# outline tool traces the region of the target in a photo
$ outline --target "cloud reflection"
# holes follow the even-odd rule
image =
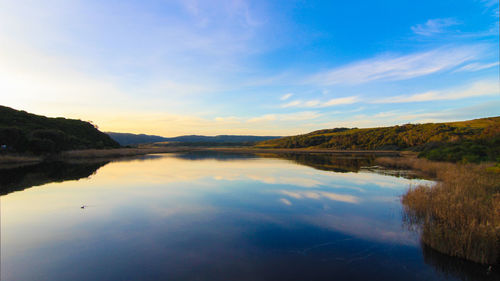
[[[284,198],[280,198],[280,199],[279,201],[286,205],[291,206],[292,204],[288,199]]]
[[[332,193],[334,192],[316,191],[295,191],[281,190],[280,193],[287,196],[297,199],[317,199],[315,200],[324,199],[329,199],[329,200],[356,204],[360,202],[360,200],[358,197],[351,195]]]

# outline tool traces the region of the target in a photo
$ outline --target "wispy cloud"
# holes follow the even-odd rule
[[[351,116],[341,120],[329,120],[326,122],[319,122],[315,123],[317,128],[351,127],[366,128],[384,126],[392,126],[400,124],[413,123],[444,122],[496,116],[500,116],[500,100],[492,100],[479,103],[475,102],[470,102],[471,106],[463,107],[453,107],[449,108],[445,107],[430,110],[426,110],[425,107],[415,107],[407,108],[401,107],[401,109],[384,111],[372,114],[362,114]]]
[[[451,90],[437,90],[421,93],[409,95],[403,95],[377,100],[373,103],[397,103],[420,102],[434,101],[445,100],[454,100],[467,98],[474,97],[492,95],[500,95],[500,87],[497,81],[481,81],[472,84],[455,89]]]
[[[455,108],[438,111],[422,112],[407,112],[406,114],[402,114],[398,116],[398,120],[405,120],[405,122],[415,122],[419,123],[434,122],[441,122],[462,120],[466,120],[476,118],[497,116],[500,115],[500,101],[493,101],[465,107]]]
[[[477,71],[481,70],[486,69],[497,66],[500,64],[499,62],[485,63],[480,63],[474,62],[476,63],[471,63],[459,68],[456,70],[457,72],[464,71]]]
[[[292,101],[282,105],[281,107],[286,108],[292,107],[313,108],[319,108],[336,106],[341,105],[351,104],[355,103],[359,101],[358,97],[354,96],[349,97],[335,98],[326,101],[314,100],[304,101],[298,100]]]
[[[295,101],[291,101],[282,105],[281,107],[285,108],[290,107],[296,107],[300,106],[303,102],[299,100],[293,100]]]
[[[480,2],[482,2],[485,6],[489,8],[490,7],[498,7],[499,3],[499,1],[497,0],[480,0]]]
[[[411,27],[411,30],[416,34],[426,36],[430,36],[441,33],[445,32],[447,27],[453,26],[458,24],[459,23],[455,20],[450,18],[445,18],[441,19],[430,19],[426,22],[423,24],[418,24],[414,26]]]
[[[285,95],[281,96],[280,100],[285,101],[283,100],[288,100],[289,98],[293,96],[293,94],[291,93],[286,93],[288,94],[283,94]]]
[[[267,114],[260,116],[251,118],[246,121],[249,123],[263,122],[272,121],[300,121],[314,119],[318,118],[322,115],[320,113],[313,111],[305,111],[301,112],[294,113],[278,114]]]
[[[484,48],[482,45],[471,45],[473,46],[451,47],[444,47],[428,51],[399,56],[394,56],[386,55],[364,60],[317,74],[309,78],[306,82],[314,84],[330,85],[337,84],[359,84],[377,80],[390,81],[403,80],[431,74],[451,69],[465,63],[479,58]]]
[[[242,119],[242,118],[235,116],[229,116],[227,117],[218,117],[214,118],[214,121],[222,123],[233,124],[237,124],[241,123]]]

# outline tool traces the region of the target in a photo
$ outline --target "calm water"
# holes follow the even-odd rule
[[[284,155],[279,157],[204,153],[156,155],[130,160],[90,163],[56,163],[0,170],[1,199],[1,280],[343,280],[494,280],[499,275],[486,274],[484,267],[449,258],[420,245],[417,233],[409,231],[403,224],[400,197],[408,187],[422,181],[378,173],[359,168],[371,164],[371,158],[351,158],[322,155]]]

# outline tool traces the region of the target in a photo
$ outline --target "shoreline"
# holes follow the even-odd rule
[[[310,153],[321,154],[337,154],[341,155],[350,154],[374,154],[378,156],[400,156],[406,153],[401,151],[377,150],[341,150],[319,149],[287,149],[271,148],[267,149],[248,147],[187,147],[179,146],[177,147],[154,147],[132,148],[101,149],[72,150],[44,156],[28,155],[10,154],[0,155],[0,168],[5,165],[28,165],[40,163],[45,161],[83,159],[117,158],[143,155],[165,153],[193,152],[196,151],[208,151],[230,153],[273,153],[278,154],[289,153],[306,154]]]

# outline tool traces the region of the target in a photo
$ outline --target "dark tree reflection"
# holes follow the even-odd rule
[[[107,161],[101,162],[74,162],[70,163],[66,162],[54,161],[56,162],[45,162],[33,165],[0,169],[0,195],[5,195],[12,192],[23,190],[30,187],[37,186],[53,182],[61,182],[71,180],[76,180],[89,177],[93,174],[100,168],[110,162]]]

